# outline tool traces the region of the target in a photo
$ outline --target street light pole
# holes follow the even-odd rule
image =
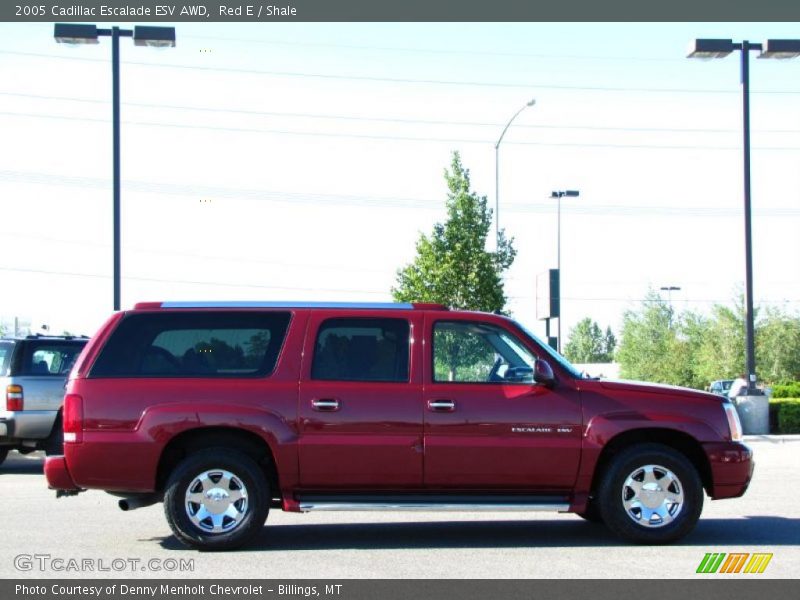
[[[557,350],[561,353],[561,344],[562,330],[561,326],[562,320],[563,303],[561,300],[562,279],[561,274],[561,198],[565,196],[570,197],[579,197],[579,191],[573,190],[568,190],[564,191],[553,191],[550,198],[557,198],[558,205],[557,214],[557,266],[559,286],[559,309],[557,335]]]
[[[751,184],[750,147],[749,69],[749,54],[751,49],[761,49],[761,44],[752,45],[746,40],[741,43],[741,72],[743,119],[743,163],[745,250],[746,267],[745,272],[745,318],[747,389],[747,395],[752,395],[756,390],[755,346],[752,260]]]
[[[120,130],[120,67],[119,44],[120,28],[115,26],[111,28],[112,56],[112,117],[113,177],[113,293],[114,311],[119,311],[121,306],[121,153]]]
[[[759,58],[769,58],[788,59],[800,56],[800,39],[786,39],[768,40],[763,44],[751,43],[747,40],[737,43],[730,39],[697,39],[692,42],[688,57],[703,59],[723,58],[738,50],[741,55],[741,71],[743,127],[744,215],[745,239],[745,315],[747,395],[759,394],[756,387],[753,292],[751,200],[750,148],[749,58],[750,51],[760,51]]]
[[[672,286],[664,286],[660,287],[661,292],[662,291],[667,291],[668,293],[668,304],[670,305],[670,309],[672,308],[671,297],[671,293],[674,291],[680,291],[682,287]]]
[[[56,23],[54,30],[54,36],[57,42],[72,44],[98,44],[100,36],[110,37],[112,50],[112,132],[113,208],[113,303],[114,311],[119,311],[121,307],[121,177],[120,108],[120,58],[119,41],[120,37],[132,37],[136,46],[175,47],[175,29],[171,27],[137,26],[132,30],[121,29],[115,25],[109,29],[99,29],[94,25],[63,23]]]
[[[531,99],[516,112],[507,123],[495,145],[495,229],[495,249],[498,250],[500,246],[499,209],[499,147],[507,131],[517,116],[527,108],[535,105],[536,99]]]

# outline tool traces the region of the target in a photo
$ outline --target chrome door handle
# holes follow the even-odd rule
[[[318,411],[336,411],[340,409],[340,404],[338,400],[334,399],[327,398],[325,399],[312,399],[311,403],[313,408]]]
[[[429,400],[427,404],[429,410],[437,412],[451,412],[455,410],[455,402],[451,400],[443,399],[436,400]]]

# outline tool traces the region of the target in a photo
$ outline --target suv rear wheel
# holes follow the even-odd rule
[[[7,456],[9,451],[9,447],[0,446],[0,466],[4,462]]]
[[[202,450],[188,456],[175,467],[166,485],[164,500],[164,508],[167,521],[178,540],[188,546],[201,549],[222,550],[235,548],[245,543],[261,530],[268,514],[270,497],[269,487],[263,472],[253,459],[241,452],[230,448],[219,447]]]
[[[697,471],[684,455],[667,446],[656,444],[643,444],[628,448],[615,457],[609,466],[600,485],[598,496],[600,513],[605,524],[620,537],[637,543],[654,544],[668,543],[681,538],[693,529],[702,511],[703,499],[703,488]]]

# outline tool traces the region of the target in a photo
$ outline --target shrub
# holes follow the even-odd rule
[[[789,434],[800,434],[800,398],[780,398],[771,400],[770,405],[770,429],[772,433]]]
[[[789,382],[772,385],[772,398],[800,398],[800,382],[794,381],[796,382]]]

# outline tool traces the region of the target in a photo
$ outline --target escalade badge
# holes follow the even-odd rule
[[[532,426],[512,426],[511,429],[512,433],[571,433],[574,428],[568,427],[554,427]]]

